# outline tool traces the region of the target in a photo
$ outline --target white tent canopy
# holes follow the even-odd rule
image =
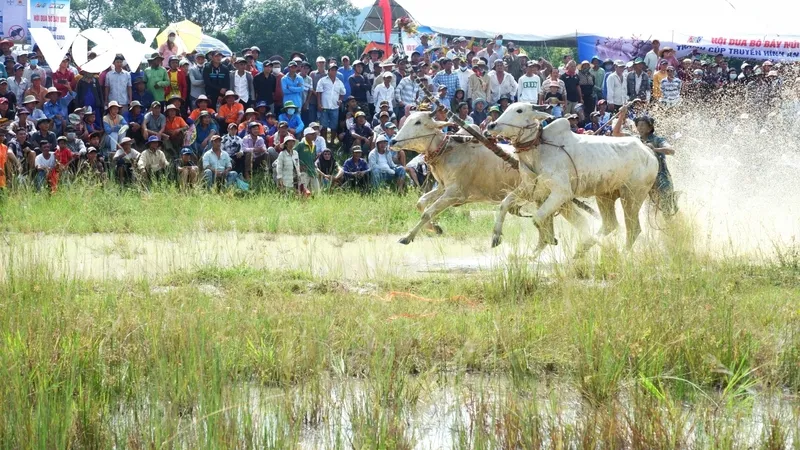
[[[795,14],[800,11],[800,4],[775,0],[762,0],[758,2],[746,2],[742,0],[676,0],[661,4],[644,4],[639,0],[617,0],[612,3],[583,0],[572,1],[569,5],[540,2],[535,4],[519,1],[502,2],[496,4],[482,0],[463,0],[455,4],[448,2],[433,2],[429,0],[400,0],[400,5],[421,25],[427,26],[439,34],[485,38],[502,34],[507,41],[534,42],[573,39],[581,35],[591,35],[621,37],[656,38],[669,41],[673,33],[693,36],[728,35],[739,36],[743,34],[768,39],[780,39],[781,35],[799,35]]]

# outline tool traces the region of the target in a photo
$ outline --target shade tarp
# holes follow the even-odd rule
[[[393,1],[393,17],[411,16],[417,23],[443,35],[488,38],[503,34],[504,40],[518,42],[569,41],[574,45],[578,36],[593,35],[626,38],[671,40],[673,33],[688,35],[703,35],[739,33],[763,34],[765,39],[778,39],[782,35],[797,35],[796,13],[800,11],[800,4],[788,3],[782,0],[761,0],[757,2],[746,2],[739,0],[674,0],[651,12],[638,0],[618,0],[610,5],[587,0],[575,0],[569,4],[569,10],[582,12],[568,15],[564,5],[544,3],[535,4],[514,2],[488,3],[483,0],[462,0],[456,5],[450,2],[435,2],[428,0],[403,0],[401,4]],[[379,11],[373,6],[360,31],[378,31],[382,29]]]
[[[359,32],[362,33],[383,32],[384,28],[383,23],[383,16],[377,0],[370,9],[366,17],[359,28]],[[408,12],[394,0],[390,0],[390,4],[392,12],[392,16],[393,20],[405,16],[409,16]]]

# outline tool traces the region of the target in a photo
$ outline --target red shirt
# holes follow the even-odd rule
[[[68,69],[62,72],[60,69],[52,73],[51,78],[52,78],[53,86],[61,93],[62,97],[66,96],[71,88],[74,88],[74,74]],[[66,83],[60,82],[61,81],[66,81]]]
[[[54,153],[57,162],[62,165],[67,165],[71,162],[75,155],[73,153],[69,148],[58,148]]]

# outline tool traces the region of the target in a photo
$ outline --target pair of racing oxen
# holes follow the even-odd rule
[[[422,213],[421,220],[399,242],[409,244],[424,226],[441,233],[441,228],[433,222],[438,214],[450,207],[476,202],[487,202],[501,205],[494,228],[492,246],[500,245],[504,219],[509,211],[519,214],[521,204],[530,202],[538,206],[532,218],[539,229],[537,252],[549,244],[557,244],[553,231],[553,219],[558,213],[578,230],[580,237],[577,254],[583,253],[596,243],[586,216],[578,210],[586,205],[576,199],[595,197],[602,222],[599,235],[606,235],[619,228],[614,207],[617,199],[621,200],[626,226],[628,248],[632,247],[641,231],[639,212],[657,177],[658,162],[654,152],[636,137],[616,137],[573,134],[567,119],[553,119],[542,106],[519,102],[510,105],[498,119],[487,127],[488,134],[510,140],[511,145],[499,144],[502,151],[519,160],[519,170],[514,169],[479,140],[471,138],[465,133],[456,139],[440,131],[451,124],[435,120],[432,112],[413,112],[393,140],[393,147],[426,154],[426,162],[437,183],[436,188],[419,198],[417,207]]]

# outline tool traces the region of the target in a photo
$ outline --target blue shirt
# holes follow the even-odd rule
[[[355,72],[354,67],[353,69],[352,65],[350,69],[345,69],[343,66],[338,69],[339,78],[343,83],[345,87],[345,98],[351,95],[351,89],[349,81],[350,76],[352,76]]]
[[[352,157],[346,160],[343,166],[343,170],[346,175],[353,176],[355,172],[369,171],[369,167],[366,161],[362,157],[356,164]]]
[[[54,104],[50,99],[43,105],[43,111],[46,117],[53,120],[55,125],[55,130],[61,130],[63,122],[66,118],[68,114],[67,109],[68,104],[74,99],[74,92],[70,92]],[[57,114],[61,116],[61,118],[56,118]]]
[[[209,124],[207,128],[201,127],[199,121],[196,126],[196,137],[195,142],[200,144],[209,136],[212,131],[216,131],[218,134],[218,128],[216,120],[212,120]]]
[[[288,75],[281,78],[281,85],[284,96],[283,100],[284,102],[292,101],[299,109],[303,104],[304,81],[303,77],[298,74],[294,80]]]
[[[232,164],[230,156],[227,152],[221,151],[219,156],[216,155],[213,150],[208,150],[203,156],[203,169],[209,169],[213,171],[222,171],[232,168]]]
[[[135,116],[132,117],[132,115],[130,111],[126,111],[123,115],[127,123],[137,123],[141,126],[144,122],[144,114],[140,109],[140,113]]]
[[[279,122],[282,121],[286,121],[288,124],[288,128],[297,130],[295,135],[302,136],[302,132],[305,126],[299,114],[297,113],[293,114],[291,118],[288,117],[286,113],[281,113],[278,118]]]
[[[437,90],[439,85],[443,85],[447,87],[446,98],[448,104],[455,94],[455,91],[460,88],[460,81],[458,75],[454,72],[450,71],[452,72],[448,75],[445,71],[439,71],[433,80],[434,86]]]
[[[145,90],[144,93],[140,94],[135,90],[132,93],[132,100],[140,101],[143,111],[149,111],[150,107],[154,100],[153,95],[149,91]]]

